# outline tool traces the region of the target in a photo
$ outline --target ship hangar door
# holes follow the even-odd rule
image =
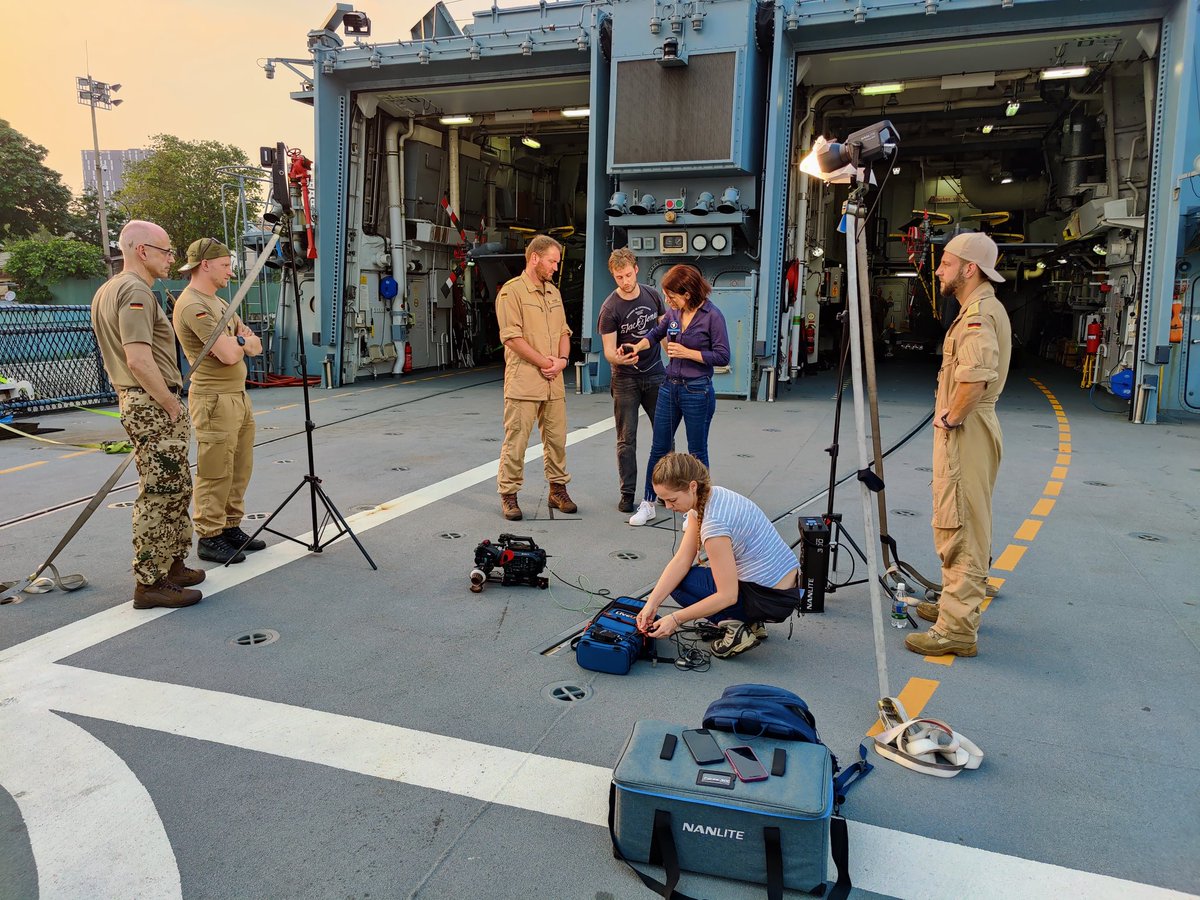
[[[866,229],[877,332],[890,325],[905,347],[936,353],[953,307],[941,301],[933,275],[943,244],[958,230],[987,231],[1002,249],[1000,267],[1009,279],[1000,296],[1012,313],[1015,340],[1021,351],[1053,357],[1059,347],[1076,346],[1089,316],[1100,316],[1112,363],[1136,349],[1136,313],[1145,244],[1142,233],[1148,197],[1149,148],[1154,146],[1153,73],[1143,61],[1156,46],[1158,24],[1143,22],[1027,33],[1014,32],[978,37],[931,40],[838,48],[833,36],[797,43],[798,71],[804,74],[796,93],[793,144],[804,154],[817,134],[836,140],[885,118],[892,121],[901,137],[897,160],[874,171],[883,188]],[[841,331],[827,322],[841,300],[833,287],[846,250],[836,227],[845,187],[801,183],[809,177],[797,172],[789,212],[795,244],[789,251],[809,264],[804,312],[820,317],[826,334]],[[1086,73],[1059,79],[1042,77],[1045,70],[1078,65]]]
[[[391,339],[398,343],[394,359],[410,358],[412,369],[468,366],[494,362],[501,353],[493,302],[500,285],[523,270],[525,243],[536,233],[548,233],[565,246],[558,282],[576,343],[581,330],[588,162],[590,78],[586,70],[560,68],[553,73],[495,71],[469,82],[419,86],[409,83],[370,93],[370,101],[358,103],[375,111],[374,121],[365,125],[360,162],[358,215],[363,233],[393,249],[391,253],[358,254],[363,266],[375,265],[378,272],[347,271],[355,286],[391,275],[401,284],[402,311],[367,310],[365,321],[390,319]],[[369,374],[376,355],[356,354],[357,378]],[[466,237],[466,247],[446,207],[454,211]],[[359,303],[377,303],[370,292]],[[388,172],[389,165],[403,169],[400,174]],[[403,229],[402,241],[391,232]]]

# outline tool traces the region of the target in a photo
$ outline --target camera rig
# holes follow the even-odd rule
[[[543,589],[548,588],[549,580],[540,574],[546,568],[547,556],[546,551],[538,547],[531,537],[514,535],[505,533],[500,535],[495,543],[485,539],[475,548],[474,567],[470,572],[471,592],[481,593],[486,582],[498,582],[505,586],[522,584]],[[493,573],[493,569],[503,569],[498,577]]]

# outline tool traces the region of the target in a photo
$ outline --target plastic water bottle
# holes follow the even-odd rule
[[[677,320],[671,320],[668,325],[667,334],[668,342],[673,342],[678,341],[681,329]]]
[[[905,582],[897,582],[895,589],[891,617],[891,623],[893,627],[901,629],[905,628],[908,624],[906,586]]]

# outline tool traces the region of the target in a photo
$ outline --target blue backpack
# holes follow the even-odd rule
[[[816,727],[814,718],[805,701],[793,692],[775,686],[751,683],[732,685],[726,688],[720,697],[708,706],[703,721],[704,728],[731,732],[743,738],[764,737],[781,740],[795,740],[824,746]],[[831,753],[837,802],[841,802],[850,785],[868,773],[874,767],[867,762],[865,745],[860,744],[858,761],[842,772],[836,757]]]

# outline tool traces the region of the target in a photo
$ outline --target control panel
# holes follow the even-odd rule
[[[700,228],[689,228],[685,230],[657,231],[646,229],[629,229],[628,247],[635,255],[648,256],[688,255],[693,256],[727,256],[732,254],[732,232],[729,226],[711,226]]]

